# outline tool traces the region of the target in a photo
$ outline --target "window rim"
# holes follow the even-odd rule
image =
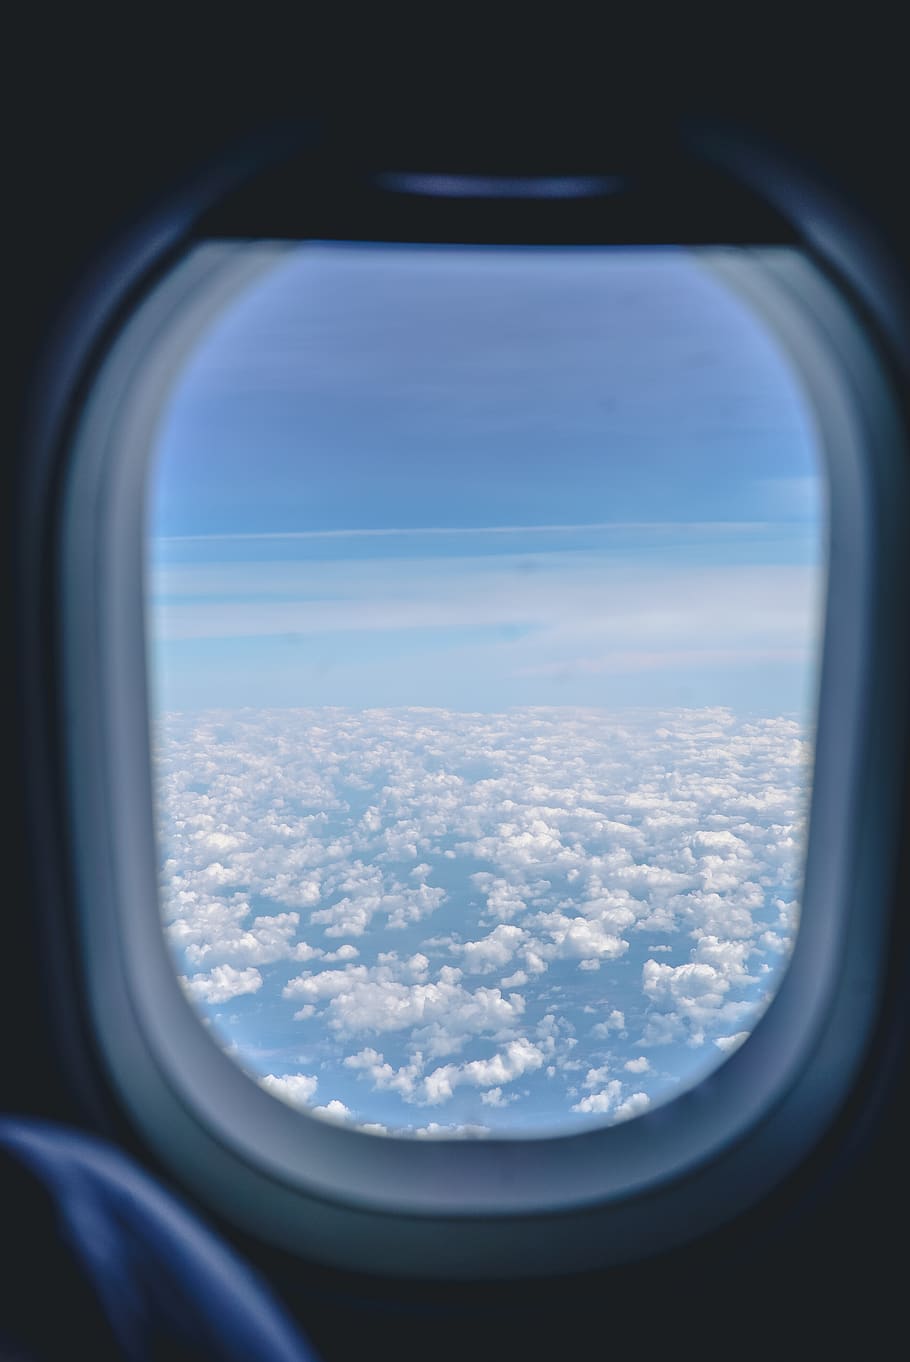
[[[847,1096],[873,1022],[875,997],[874,975],[885,965],[880,945],[869,931],[852,944],[865,952],[860,974],[864,977],[865,1024],[854,1031],[850,1061],[845,1063],[846,1039],[839,1041],[841,1074],[834,1094],[825,1091],[822,1030],[830,1028],[838,997],[831,997],[832,979],[827,980],[828,997],[819,1002],[815,1056],[787,1094],[780,1093],[777,1107],[772,1112],[764,1102],[751,1131],[742,1128],[726,1137],[714,1152],[691,1158],[689,1169],[664,1168],[658,1179],[641,1179],[617,1199],[576,1195],[570,1205],[562,1193],[537,1206],[513,1195],[493,1211],[488,1204],[466,1201],[463,1186],[455,1186],[450,1158],[452,1151],[463,1150],[473,1159],[479,1150],[507,1149],[514,1164],[516,1148],[538,1148],[544,1143],[563,1144],[611,1139],[616,1150],[619,1140],[629,1144],[628,1131],[640,1133],[646,1121],[666,1127],[669,1115],[687,1104],[694,1128],[703,1121],[705,1099],[723,1074],[741,1069],[747,1056],[752,1077],[762,1069],[754,1042],[773,1013],[794,972],[792,961],[778,992],[749,1042],[689,1092],[627,1124],[551,1139],[513,1141],[498,1139],[467,1144],[391,1141],[332,1126],[286,1108],[262,1092],[214,1046],[178,990],[177,996],[186,1009],[185,1016],[244,1087],[299,1131],[301,1120],[318,1127],[331,1142],[367,1141],[371,1148],[396,1146],[410,1159],[435,1160],[441,1153],[449,1162],[448,1178],[454,1192],[448,1203],[414,1206],[394,1196],[383,1206],[368,1197],[345,1196],[324,1186],[292,1191],[274,1179],[287,1177],[287,1169],[245,1170],[239,1195],[225,1199],[223,1181],[228,1170],[238,1175],[238,1156],[223,1143],[223,1132],[214,1129],[212,1113],[192,1112],[190,1096],[149,1050],[147,1029],[133,1008],[148,1010],[141,981],[135,976],[135,944],[120,938],[115,897],[123,892],[125,862],[137,848],[138,829],[127,830],[119,820],[127,816],[128,801],[114,797],[119,778],[114,769],[126,759],[128,744],[109,740],[100,711],[105,696],[121,738],[137,725],[135,695],[144,697],[145,657],[142,652],[140,676],[132,662],[132,678],[138,688],[128,699],[122,685],[104,694],[121,649],[111,639],[105,612],[113,610],[123,616],[136,603],[134,580],[131,599],[124,599],[123,582],[116,586],[117,601],[104,596],[116,584],[103,578],[104,553],[111,549],[116,495],[104,486],[103,468],[96,467],[88,477],[85,454],[90,445],[93,458],[98,458],[102,442],[91,424],[107,401],[101,401],[104,372],[132,324],[129,320],[110,350],[93,385],[72,446],[72,463],[64,498],[64,550],[60,561],[63,607],[62,638],[68,735],[69,795],[76,824],[77,876],[89,993],[97,1039],[120,1095],[156,1151],[183,1177],[197,1175],[200,1189],[215,1205],[249,1226],[292,1247],[350,1266],[374,1267],[378,1260],[385,1270],[434,1275],[516,1275],[522,1271],[552,1271],[555,1263],[588,1266],[638,1255],[644,1242],[649,1250],[684,1238],[735,1213],[736,1203],[750,1203],[804,1155],[830,1122],[834,1110]],[[852,679],[840,679],[857,719],[863,716],[876,683],[882,689],[881,623],[862,615],[863,604],[881,599],[885,565],[877,561],[869,542],[879,524],[894,520],[902,497],[866,486],[865,493],[876,503],[868,510],[868,523],[852,509],[853,529],[867,540],[859,547],[860,583],[854,581],[853,622],[870,630],[868,651],[842,642],[838,662],[858,668]],[[866,366],[874,385],[887,386],[858,320],[813,265],[809,267],[813,282],[817,351],[813,362],[831,365],[833,350],[843,352],[832,362],[836,378],[832,392],[844,399],[853,383],[853,376]],[[868,397],[854,391],[847,415],[854,439],[862,440],[861,429],[866,426],[865,441],[881,465],[874,470],[880,480],[888,471],[888,458],[893,464],[892,473],[900,473],[896,451],[883,456],[883,449],[892,445],[896,435],[876,429]],[[867,729],[859,721],[851,731],[858,750],[842,756],[855,763],[857,789],[864,788],[874,799],[875,787],[868,769],[871,760],[879,776],[889,754],[879,735],[877,748]],[[731,1199],[729,1171],[739,1153],[751,1148],[754,1159],[757,1139],[777,1122],[776,1160],[768,1159],[764,1178],[737,1173],[741,1193]],[[782,1114],[802,1092],[805,1097],[796,1104],[815,1117],[811,1136],[805,1126],[798,1137],[780,1129]],[[535,1221],[545,1215],[554,1231],[558,1220],[564,1232],[551,1234],[551,1248],[528,1244],[528,1219]],[[773,281],[779,307],[799,310],[798,285],[792,278]],[[899,528],[891,522],[889,534],[881,535],[892,570],[900,549]],[[834,675],[829,650],[832,630],[826,626],[822,665],[821,699],[824,703],[825,677]],[[137,309],[134,321],[179,274],[179,263]],[[501,1183],[515,1173],[503,1167],[501,1154],[490,1160],[490,1178]],[[839,855],[870,861],[845,835],[836,846]],[[834,618],[831,587],[834,565],[832,560],[826,611],[836,642],[840,623]],[[727,262],[728,282],[748,292],[750,281],[738,278],[730,257]],[[662,1228],[655,1229],[654,1200],[662,1198],[667,1211]],[[432,1257],[443,1222],[451,1243]],[[882,928],[887,902],[887,888],[881,889],[878,927]],[[166,951],[157,916],[157,883],[154,874],[151,881],[156,907],[155,926]],[[135,775],[142,767],[142,758],[135,751],[128,757]],[[891,759],[891,788],[895,790],[900,771]],[[900,698],[891,694],[890,712],[900,714]],[[596,1218],[603,1232],[596,1236],[590,1234],[592,1217]],[[860,662],[872,658],[871,675],[863,673]],[[846,905],[841,905],[841,927],[851,915]],[[585,1247],[567,1247],[567,1240],[577,1237]],[[79,779],[76,770],[92,771],[90,780]],[[806,911],[797,942],[805,939]],[[871,463],[864,468],[867,484],[872,474]],[[812,826],[818,818],[813,794]],[[177,991],[176,975],[168,959],[168,967]],[[539,1165],[531,1170],[536,1181],[541,1177]],[[644,1214],[644,1197],[650,1198],[651,1208]],[[108,827],[126,834],[109,836]],[[876,840],[865,828],[866,843]],[[873,860],[881,884],[882,868]],[[761,1063],[780,1063],[765,1055]],[[763,299],[752,296],[752,303],[761,306]],[[851,505],[841,509],[851,519]],[[119,543],[127,533],[121,523]],[[270,1208],[254,1202],[272,1200]],[[264,1193],[267,1183],[273,1188],[269,1197]],[[100,867],[105,886],[97,881]],[[122,1025],[127,1016],[133,1029]],[[888,405],[887,393],[879,399]],[[137,862],[147,861],[147,852]]]

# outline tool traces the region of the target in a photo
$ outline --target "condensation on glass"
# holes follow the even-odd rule
[[[825,563],[824,481],[810,411],[795,373],[770,332],[713,272],[710,254],[681,249],[520,249],[244,244],[263,268],[215,318],[180,371],[160,420],[148,483],[147,614],[162,918],[176,969],[201,1020],[238,1065],[279,1100],[386,1137],[542,1136],[627,1120],[694,1084],[745,1041],[780,983],[797,930],[809,795]]]

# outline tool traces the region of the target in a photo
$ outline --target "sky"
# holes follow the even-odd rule
[[[811,701],[822,561],[822,486],[809,407],[774,339],[692,252],[680,250],[499,250],[312,245],[275,250],[273,266],[214,323],[185,366],[162,416],[150,489],[150,618],[162,707],[414,704],[485,710],[516,704],[717,704],[770,713],[801,710]]]
[[[781,977],[797,922],[824,582],[825,492],[810,408],[777,341],[695,252],[679,249],[496,249],[314,244],[233,249],[260,252],[264,270],[212,323],[179,373],[157,429],[148,490],[147,619],[156,740],[163,919],[185,989],[220,1042],[274,1096],[381,1134],[444,1135],[547,1134],[634,1116],[705,1074],[747,1036]]]

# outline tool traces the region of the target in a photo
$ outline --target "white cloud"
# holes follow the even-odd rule
[[[676,1046],[654,1071],[648,1047],[681,1041],[721,1060],[751,1029],[780,977],[798,922],[810,744],[791,718],[741,720],[723,708],[610,715],[595,709],[526,708],[495,714],[418,709],[338,709],[220,712],[172,716],[160,726],[157,804],[160,812],[162,917],[186,990],[205,1018],[235,998],[254,995],[273,1049],[258,1048],[249,1006],[218,1015],[213,1032],[254,1071],[319,1063],[320,1079],[336,1093],[322,1113],[390,1132],[415,1133],[409,1118],[415,1105],[446,1105],[453,1116],[446,1133],[477,1125],[507,1131],[516,1097],[532,1131],[535,1112],[612,1121],[685,1087],[687,1061]],[[640,1075],[648,1093],[631,1091],[631,1075]]]
[[[650,1060],[645,1056],[641,1056],[626,1061],[623,1067],[626,1071],[637,1074],[649,1072],[651,1068]]]
[[[623,1033],[626,1025],[624,1013],[620,1010],[613,1008],[604,1021],[594,1024],[591,1029],[592,1036],[602,1039],[607,1038],[611,1032]]]
[[[343,1103],[337,1099],[332,1099],[327,1104],[312,1108],[312,1114],[330,1122],[341,1123],[346,1123],[353,1119],[353,1112]]]
[[[342,969],[327,970],[317,973],[306,973],[291,980],[283,989],[283,997],[290,998],[301,996],[320,1001],[338,996],[354,986],[355,982],[369,978],[369,971],[366,966],[361,965]]]
[[[355,959],[359,956],[360,952],[357,948],[350,943],[345,943],[332,953],[326,953],[322,957],[326,963],[344,961]]]
[[[252,967],[240,970],[226,964],[214,967],[210,972],[182,978],[181,981],[190,999],[214,1005],[220,1004],[239,996],[257,992],[262,987],[262,977],[258,969]]]
[[[521,943],[527,939],[527,933],[519,926],[500,924],[488,935],[480,940],[467,942],[459,948],[465,970],[471,973],[489,973],[502,968],[510,961]]]
[[[651,1099],[647,1094],[641,1091],[636,1091],[617,1106],[613,1114],[614,1121],[618,1122],[630,1119],[644,1112],[651,1105]]]
[[[497,1086],[486,1090],[480,1094],[480,1099],[483,1104],[495,1107],[504,1107],[518,1099],[518,1094],[512,1093],[507,1095],[503,1093],[502,1088]]]
[[[421,1100],[429,1104],[437,1104],[450,1099],[456,1087],[466,1084],[484,1088],[510,1083],[525,1074],[539,1069],[544,1065],[545,1055],[541,1048],[524,1037],[511,1042],[500,1052],[487,1059],[480,1059],[457,1065],[450,1064],[436,1069],[426,1076],[419,1089]]]
[[[731,1035],[718,1036],[714,1037],[714,1045],[725,1053],[730,1053],[741,1045],[748,1037],[751,1032],[744,1030]]]
[[[471,882],[485,895],[487,915],[502,921],[509,921],[525,911],[527,905],[525,901],[507,879],[485,872],[477,872],[470,876]]]
[[[536,923],[553,944],[558,956],[588,960],[617,959],[628,951],[630,943],[606,929],[601,921],[580,917],[569,917],[561,913],[539,914]]]
[[[427,978],[427,957],[419,954],[402,963],[390,952],[379,965],[370,968],[360,965],[297,976],[286,985],[282,994],[288,998],[302,998],[312,1005],[328,1004],[323,1013],[327,1027],[341,1036],[410,1030],[417,1034],[429,1033],[430,1047],[440,1053],[457,1048],[467,1036],[506,1033],[519,1023],[526,1007],[522,996],[514,991],[505,996],[498,987],[466,988],[462,983],[462,970],[447,966],[440,968],[435,979]]]
[[[438,1105],[451,1099],[456,1089],[466,1085],[492,1090],[492,1095],[482,1094],[481,1099],[492,1105],[505,1105],[501,1090],[501,1086],[541,1068],[545,1061],[544,1048],[523,1037],[507,1044],[503,1050],[487,1058],[455,1064],[450,1063],[425,1072],[425,1058],[419,1052],[410,1064],[394,1069],[384,1058],[383,1054],[369,1047],[344,1059],[344,1065],[368,1079],[375,1090],[396,1091],[406,1101],[426,1105]]]
[[[308,1107],[318,1087],[318,1076],[297,1073],[291,1075],[277,1076],[270,1073],[259,1079],[260,1084],[265,1090],[289,1104],[298,1107]]]
[[[422,1054],[418,1053],[412,1062],[395,1069],[384,1058],[382,1053],[368,1047],[363,1050],[344,1058],[343,1063],[345,1067],[355,1070],[371,1081],[374,1091],[397,1091],[406,1101],[413,1098],[424,1067],[424,1059]]]
[[[710,934],[701,938],[691,952],[690,961],[674,967],[648,958],[642,968],[642,990],[652,1003],[652,1024],[642,1039],[651,1044],[673,1039],[686,1030],[692,1044],[702,1045],[706,1037],[705,1028],[737,1020],[755,1009],[745,1000],[733,1000],[728,994],[754,981],[745,965],[755,948],[747,941],[722,941]]]
[[[571,1107],[572,1111],[583,1113],[595,1113],[602,1114],[608,1112],[618,1102],[622,1089],[621,1081],[613,1079],[604,1088],[585,1097]]]
[[[310,917],[311,924],[325,927],[326,937],[361,936],[377,914],[384,915],[388,927],[403,928],[410,922],[418,921],[434,912],[446,898],[443,888],[433,888],[423,883],[408,887],[395,880],[386,888],[382,870],[377,866],[366,868],[358,860],[352,869],[352,873],[343,881],[343,887],[353,891],[330,906],[313,912]]]

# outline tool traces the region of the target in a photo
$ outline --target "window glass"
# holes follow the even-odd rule
[[[277,1099],[378,1134],[426,1137],[559,1134],[633,1117],[697,1082],[746,1039],[780,983],[797,930],[810,784],[825,552],[824,486],[809,408],[775,339],[697,252],[681,249],[497,249],[303,244],[276,251],[273,266],[219,314],[182,368],[160,420],[148,486],[147,619],[163,923],[186,994],[221,1046]]]

